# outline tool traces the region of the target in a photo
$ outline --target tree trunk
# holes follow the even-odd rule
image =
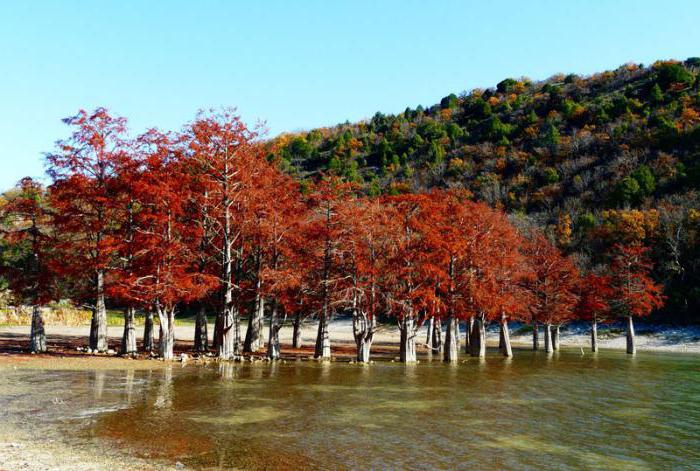
[[[34,305],[32,309],[32,317],[30,335],[30,351],[36,353],[42,353],[47,351],[45,330],[43,317],[40,305]]]
[[[262,323],[264,316],[264,297],[259,293],[260,285],[258,281],[258,292],[256,292],[255,302],[253,311],[249,317],[244,344],[243,351],[249,353],[253,353],[259,350],[261,346],[262,336]]]
[[[356,312],[353,318],[353,332],[356,344],[357,350],[356,358],[359,363],[368,363],[370,360],[370,354],[374,331],[376,326],[376,321],[374,317],[370,318],[365,312]]]
[[[449,362],[457,362],[459,350],[458,341],[458,320],[454,316],[450,316],[447,323],[445,343],[444,354],[444,361]]]
[[[465,323],[465,353],[470,354],[471,352],[471,333],[473,328],[474,322],[474,316],[470,316],[470,317]]]
[[[500,342],[502,345],[500,348],[501,353],[506,357],[511,357],[513,356],[510,338],[508,322],[506,316],[502,314],[501,318],[500,327]]]
[[[628,354],[636,354],[635,338],[635,334],[634,329],[633,320],[632,316],[627,316],[627,350],[626,350]]]
[[[400,325],[400,361],[406,363],[416,363],[416,353],[415,338],[416,334],[415,323],[415,319],[411,316],[404,316]]]
[[[90,341],[90,347],[93,351],[100,352],[105,352],[108,350],[107,331],[107,317],[105,304],[104,285],[104,271],[98,270],[96,278],[96,304],[93,310],[93,316],[91,324]]]
[[[280,322],[278,310],[278,305],[276,301],[273,301],[270,317],[269,326],[269,333],[267,353],[267,357],[272,360],[276,360],[280,358],[280,350],[279,331],[281,328],[282,322]]]
[[[556,325],[552,333],[552,338],[553,350],[557,351],[558,349],[559,351],[560,343],[560,325]]]
[[[217,349],[217,353],[220,358],[226,360],[233,359],[239,355],[240,332],[240,324],[238,308],[229,302],[219,319],[220,325],[218,334],[219,338]]]
[[[432,335],[433,335],[432,342],[433,348],[433,352],[441,353],[444,346],[443,344],[442,329],[442,322],[440,318],[436,318],[433,327]]]
[[[147,309],[145,316],[145,319],[143,341],[143,350],[146,352],[152,352],[154,347],[154,330],[153,313],[151,309]]]
[[[194,340],[194,350],[201,353],[208,351],[209,347],[207,318],[205,305],[201,304],[197,312],[196,316]]]
[[[302,318],[300,313],[296,313],[293,324],[292,348],[296,349],[301,348],[302,343],[301,332],[302,322]]]
[[[551,324],[547,323],[545,323],[545,349],[546,353],[552,353],[553,351],[552,341],[551,328]]]
[[[470,343],[471,348],[470,355],[476,357],[485,357],[486,350],[485,339],[485,328],[483,315],[478,315],[472,329]]]
[[[539,350],[539,325],[536,321],[534,322],[533,323],[533,350],[535,351]]]
[[[174,342],[175,338],[174,331],[174,308],[166,308],[158,306],[157,310],[160,323],[159,348],[160,357],[166,360],[171,360],[174,356]]]
[[[327,311],[325,306],[320,316],[315,347],[314,359],[330,360],[331,358],[330,338],[329,337]]]
[[[434,316],[431,316],[428,321],[426,332],[426,346],[429,351],[433,351],[433,331],[435,320]]]
[[[594,318],[591,325],[591,351],[593,352],[597,352],[598,348],[597,326],[597,319]]]
[[[121,345],[120,353],[123,355],[133,355],[137,353],[136,337],[134,316],[135,314],[133,307],[128,307],[124,312],[124,328]]]

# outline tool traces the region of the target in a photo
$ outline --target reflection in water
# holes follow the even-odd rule
[[[173,385],[173,366],[170,364],[161,370],[162,376],[157,388],[156,399],[153,406],[158,409],[164,409],[172,407]]]
[[[233,362],[222,361],[224,362],[219,362],[219,376],[222,381],[230,381],[234,379],[236,370]]]
[[[127,405],[131,405],[134,385],[134,375],[135,373],[133,369],[131,369],[126,371],[125,382],[124,380],[125,388],[125,393],[126,397]]]
[[[102,398],[104,390],[106,372],[102,370],[96,370],[93,374],[93,384],[94,398],[98,400]]]
[[[694,468],[700,463],[700,381],[698,356],[638,354],[634,359],[622,353],[601,352],[594,356],[565,350],[550,357],[543,352],[519,352],[511,359],[492,354],[485,359],[464,357],[468,361],[451,366],[438,361],[409,365],[381,362],[369,365],[328,362],[220,363],[209,366],[169,366],[151,371],[52,372],[37,380],[37,372],[17,371],[8,376],[11,383],[22,391],[17,400],[3,403],[2,419],[19,421],[37,411],[28,405],[41,404],[61,390],[70,393],[70,407],[53,406],[42,409],[42,425],[75,437],[76,426],[90,437],[127,447],[124,452],[185,463],[192,467],[208,466],[245,469],[314,468],[395,469],[399,468],[552,469]],[[73,415],[65,422],[68,408]]]

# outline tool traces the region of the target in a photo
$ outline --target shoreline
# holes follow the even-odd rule
[[[29,326],[0,326],[0,364],[32,368],[39,367],[47,361],[52,361],[51,369],[65,369],[90,367],[101,368],[106,360],[111,368],[158,368],[165,363],[145,353],[140,353],[134,358],[117,355],[123,327],[119,326],[108,326],[108,340],[111,354],[89,354],[84,351],[88,340],[89,326],[46,326],[48,352],[44,354],[30,354],[27,348]],[[641,352],[700,353],[700,327],[647,326],[641,325],[636,336],[637,350]],[[333,359],[339,361],[353,361],[356,353],[351,320],[333,320],[330,325],[331,346]],[[302,347],[297,349],[291,347],[292,328],[288,327],[280,332],[282,360],[313,359],[316,322],[307,322],[302,329]],[[377,332],[372,347],[372,358],[381,361],[398,360],[399,332],[395,326],[383,326]],[[175,360],[180,361],[180,355],[185,354],[188,360],[194,363],[206,363],[217,360],[211,352],[208,356],[192,352],[194,331],[194,325],[176,327]],[[590,337],[585,324],[564,326],[559,336],[562,349],[580,349],[585,353],[590,353]],[[600,326],[599,331],[599,349],[604,350],[622,351],[626,348],[624,332],[613,326]],[[531,350],[531,330],[516,325],[511,330],[511,340],[517,357],[517,350]],[[497,355],[498,331],[487,329],[487,355]],[[418,330],[417,351],[424,356],[429,354],[423,342],[426,333],[425,326]],[[258,360],[264,360],[265,348],[246,356]],[[137,331],[137,344],[141,344],[142,332]],[[267,339],[267,328],[263,332],[263,339]],[[540,344],[542,349],[543,338],[540,332]],[[468,357],[462,350],[461,356]],[[210,324],[210,334],[214,330]],[[462,330],[461,337],[463,342],[464,334]]]

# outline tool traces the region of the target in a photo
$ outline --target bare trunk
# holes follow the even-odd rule
[[[279,330],[281,329],[282,323],[279,318],[278,305],[276,301],[273,301],[270,317],[269,326],[269,333],[267,353],[267,357],[272,360],[276,360],[280,358],[280,351]]]
[[[627,350],[626,350],[628,354],[636,354],[635,338],[635,334],[634,329],[633,320],[632,316],[627,316],[627,333],[626,338],[627,342]]]
[[[174,332],[174,308],[170,308],[170,309],[158,306],[157,309],[160,325],[159,338],[159,353],[160,357],[166,360],[174,359],[174,341],[175,337]]]
[[[219,357],[226,360],[233,359],[238,356],[239,352],[240,334],[240,324],[238,308],[231,303],[225,308],[219,319],[220,324],[219,331],[219,340],[217,349],[217,353]]]
[[[485,325],[483,315],[478,315],[473,325],[470,336],[470,345],[471,347],[470,352],[471,356],[478,357],[485,357],[486,350],[485,337]]]
[[[533,350],[537,351],[539,348],[539,325],[535,320],[533,323]]]
[[[146,310],[143,340],[143,349],[145,352],[149,352],[153,351],[154,345],[154,330],[153,313],[151,309]]]
[[[124,312],[124,328],[121,345],[120,353],[123,355],[133,355],[137,353],[136,337],[134,315],[135,315],[135,311],[133,307],[128,307]]]
[[[433,325],[432,334],[432,338],[433,352],[440,353],[444,347],[443,343],[442,330],[442,323],[440,318],[436,318]]]
[[[243,351],[249,353],[257,352],[262,346],[262,324],[264,316],[264,298],[260,293],[260,283],[258,280],[254,307],[253,311],[249,316]]]
[[[331,354],[330,341],[328,327],[327,309],[324,305],[323,311],[320,315],[315,348],[314,358],[318,359],[327,360],[331,359]]]
[[[557,324],[552,332],[552,340],[553,348],[555,351],[559,350],[560,344],[560,326],[558,325]]]
[[[502,346],[500,348],[501,353],[506,357],[511,357],[513,356],[507,319],[505,315],[502,315],[500,325],[500,337]]]
[[[294,320],[293,325],[292,348],[296,349],[300,348],[302,344],[301,332],[302,322],[302,318],[300,313],[296,313]]]
[[[433,348],[433,331],[435,320],[434,316],[431,316],[428,321],[426,332],[426,346],[430,352]]]
[[[597,327],[597,320],[598,319],[594,318],[591,325],[591,351],[593,352],[597,352],[598,348]]]
[[[370,361],[370,354],[374,331],[376,326],[376,321],[374,317],[370,318],[365,312],[356,312],[353,318],[353,332],[356,344],[357,350],[356,358],[358,362],[367,363]]]
[[[470,354],[471,352],[471,332],[473,328],[474,322],[474,316],[471,316],[465,323],[465,353]]]
[[[449,362],[457,362],[459,354],[458,337],[458,320],[453,316],[449,316],[447,323],[444,354],[444,361]]]
[[[206,308],[203,303],[199,308],[196,315],[194,342],[194,350],[197,352],[207,352],[209,348],[208,331]]]
[[[43,317],[40,305],[34,305],[32,311],[32,316],[30,336],[30,351],[36,353],[42,353],[47,351],[45,330]]]
[[[415,323],[415,319],[411,316],[404,316],[400,325],[400,332],[401,336],[400,341],[400,361],[406,363],[416,363],[416,351],[415,338],[416,334]]]
[[[546,353],[552,353],[553,351],[552,341],[551,328],[551,324],[547,323],[545,323],[545,349]]]
[[[104,285],[104,272],[98,269],[96,279],[96,303],[93,312],[93,316],[91,324],[90,339],[90,347],[93,351],[100,352],[105,352],[108,350],[107,333],[107,317],[105,304]]]

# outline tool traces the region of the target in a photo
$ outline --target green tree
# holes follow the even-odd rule
[[[651,195],[655,191],[656,185],[655,177],[651,171],[646,165],[642,165],[635,170],[631,175],[637,182],[639,186],[640,190],[640,196],[646,196]]]

